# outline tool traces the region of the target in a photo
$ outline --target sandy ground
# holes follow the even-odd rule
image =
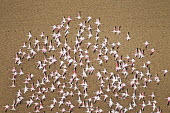
[[[83,17],[91,16],[94,18],[101,18],[101,29],[108,31],[112,29],[114,25],[115,26],[122,26],[122,31],[127,32],[128,30],[131,34],[132,40],[125,43],[120,39],[122,41],[123,45],[122,49],[120,49],[121,53],[126,54],[133,52],[136,47],[141,47],[143,42],[147,41],[151,43],[151,47],[155,48],[157,52],[149,59],[152,63],[152,73],[160,73],[162,69],[167,69],[170,71],[170,21],[170,6],[170,1],[166,0],[142,0],[138,1],[134,0],[126,1],[128,0],[121,0],[117,1],[113,0],[86,0],[82,1],[78,0],[50,0],[46,1],[40,0],[25,0],[24,2],[21,0],[0,0],[0,40],[0,107],[4,105],[11,103],[16,98],[16,94],[17,88],[10,88],[11,82],[11,70],[14,65],[15,67],[14,61],[15,53],[20,47],[27,39],[26,36],[30,30],[34,35],[39,35],[43,30],[47,34],[51,34],[51,26],[60,22],[63,16],[76,16],[78,11],[81,11]],[[164,77],[160,75],[161,81],[159,85],[153,84],[148,87],[145,91],[151,94],[151,90],[156,93],[156,99],[158,102],[158,106],[160,106],[164,113],[170,113],[170,106],[168,107],[164,98],[170,97],[170,73],[169,73]],[[26,113],[32,110],[30,109],[26,109],[25,104],[23,104],[19,106],[18,105],[16,113]],[[92,84],[96,84],[91,79],[90,83],[93,85],[92,89],[98,86]],[[149,113],[151,110],[151,108],[147,108],[143,113]],[[78,110],[73,113],[79,113],[83,112],[83,110]],[[110,32],[103,35],[105,35],[111,38]],[[104,109],[109,109],[106,105],[102,105]],[[3,113],[3,109],[1,107],[0,109],[0,113]],[[18,87],[23,87],[23,85],[19,85]],[[30,69],[29,71],[35,72]],[[95,77],[91,78],[95,80]],[[132,110],[131,113],[135,113]],[[100,105],[101,103],[97,103]]]

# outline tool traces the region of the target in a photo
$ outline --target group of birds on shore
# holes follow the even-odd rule
[[[41,112],[45,113],[47,109],[57,113],[76,112],[77,109],[82,109],[83,112],[92,113],[125,113],[133,110],[137,113],[142,113],[146,107],[152,108],[151,113],[163,113],[157,102],[155,92],[150,92],[150,94],[146,94],[146,92],[140,92],[140,88],[147,88],[149,84],[153,83],[160,84],[160,76],[166,76],[168,72],[166,69],[161,71],[160,75],[157,74],[153,75],[150,70],[151,61],[144,62],[142,66],[136,65],[136,59],[142,59],[146,57],[152,57],[156,51],[154,48],[150,48],[148,40],[142,44],[145,46],[136,49],[134,54],[125,56],[119,54],[119,48],[123,45],[119,42],[114,42],[114,40],[108,37],[99,36],[102,32],[100,18],[96,19],[94,23],[91,16],[83,18],[79,12],[77,17],[67,16],[69,18],[63,17],[60,24],[51,26],[52,28],[52,36],[47,36],[44,31],[36,39],[30,31],[27,36],[29,41],[24,43],[16,54],[14,59],[17,66],[12,68],[12,83],[11,87],[17,88],[16,83],[20,76],[24,76],[25,78],[23,82],[24,87],[18,90],[16,94],[17,95],[12,104],[5,105],[5,111],[12,110],[18,110],[15,108],[21,104],[25,104],[27,108],[33,107],[33,112]],[[23,68],[22,65],[28,61],[35,59],[40,53],[42,58],[36,62],[35,68],[41,72],[37,80],[34,79],[39,75],[32,73],[26,75]],[[115,26],[111,32],[113,36],[122,34],[121,26],[117,27]],[[129,32],[126,32],[123,40],[130,41],[131,37]],[[74,23],[77,28],[77,33],[75,34],[70,32],[73,27]],[[48,100],[48,95],[52,93],[56,94],[52,100]],[[170,102],[170,97],[166,97],[168,106]],[[46,101],[50,101],[52,104],[45,105]],[[88,80],[97,78],[92,83]],[[108,106],[108,109],[103,109],[103,105]],[[28,93],[30,95],[26,97],[24,95]],[[98,106],[97,102],[103,103]],[[126,106],[122,104],[122,102],[126,103]],[[134,109],[139,105],[139,109]],[[97,90],[90,91],[92,88]],[[130,104],[129,102],[124,100],[130,100]],[[78,24],[75,22],[81,22]]]

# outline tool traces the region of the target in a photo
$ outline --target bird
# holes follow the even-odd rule
[[[46,107],[49,107],[52,112],[52,109],[56,106],[53,104],[49,104],[51,105]]]
[[[15,84],[15,80],[13,80],[12,85],[9,87],[16,87]]]
[[[15,101],[14,99],[12,106],[11,104],[12,108],[9,110],[15,111],[16,110],[15,107]]]
[[[56,25],[52,25],[54,26],[50,26],[52,27],[52,31],[53,31],[58,27]]]
[[[119,26],[117,32],[117,34],[120,34],[122,32],[120,30],[121,26]]]
[[[117,33],[116,26],[114,27],[112,32],[116,34]]]
[[[154,91],[153,93],[152,91],[152,95],[149,95],[153,100],[155,97]]]
[[[79,10],[78,15],[78,16],[74,18],[76,18],[80,20],[81,18],[81,12]]]
[[[155,53],[155,49],[153,48],[149,50],[151,51],[150,56],[153,55],[154,51]]]
[[[89,17],[86,17],[87,19],[88,24],[92,18],[91,16],[87,16]]]
[[[25,86],[23,89],[25,94],[28,90],[28,87],[25,85]]]
[[[26,41],[23,45],[23,46],[20,47],[25,48],[28,47],[26,45]]]
[[[42,33],[41,31],[41,35],[38,35],[42,38],[45,36],[43,31]]]
[[[71,20],[71,16],[68,16],[67,21],[68,21],[68,25],[72,19]]]
[[[131,38],[130,37],[130,33],[128,31],[126,39],[128,42]]]
[[[149,44],[147,40],[144,44],[145,46],[145,48],[147,48]]]
[[[58,103],[57,102],[56,98],[52,98],[54,99],[50,101],[54,102],[52,103],[54,104]]]
[[[100,18],[98,18],[98,20],[97,18],[95,22],[94,22],[97,26],[98,27],[101,23],[100,22]]]
[[[29,40],[33,37],[30,31],[29,31],[28,35],[26,36],[28,36],[28,40]]]
[[[165,77],[168,72],[168,70],[162,70],[164,74]]]
[[[11,107],[8,105],[3,106],[5,107],[5,112],[7,112],[7,110]]]
[[[167,99],[167,105],[169,105],[170,103],[170,97],[168,97],[164,99]]]

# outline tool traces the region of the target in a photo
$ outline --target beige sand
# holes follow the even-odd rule
[[[13,58],[15,57],[15,53],[20,47],[27,39],[25,35],[27,35],[28,31],[32,31],[33,34],[38,35],[43,31],[45,31],[47,35],[51,33],[50,28],[51,25],[58,24],[61,20],[63,16],[76,16],[78,11],[81,11],[83,16],[90,16],[96,18],[100,17],[102,23],[101,28],[104,30],[110,30],[114,26],[122,26],[122,30],[126,32],[128,30],[131,34],[132,40],[127,43],[123,43],[124,49],[120,49],[125,55],[133,51],[137,46],[141,47],[143,42],[147,41],[151,43],[151,47],[155,48],[157,52],[153,56],[150,60],[153,64],[151,66],[153,73],[161,72],[161,70],[166,69],[170,70],[170,27],[170,6],[170,1],[166,0],[139,0],[141,1],[133,0],[79,0],[46,0],[48,1],[40,0],[1,0],[0,5],[0,46],[0,100],[0,105],[11,104],[13,99],[16,98],[16,94],[17,88],[10,88],[11,82],[11,73],[10,69],[15,66]],[[170,113],[170,106],[167,107],[165,98],[170,97],[170,73],[168,73],[166,77],[160,76],[161,80],[160,85],[151,85],[144,91],[149,92],[151,90],[156,92],[156,99],[164,113]],[[32,108],[26,109],[25,104],[22,104],[17,107],[16,113],[26,113],[32,110]],[[147,108],[143,113],[148,113],[153,108]],[[104,109],[110,109],[106,105],[102,105]],[[82,110],[78,111],[78,110],[73,113],[81,113]],[[111,37],[110,34],[105,34],[109,37]],[[4,111],[0,108],[0,112],[1,113]],[[91,81],[92,85],[94,83]]]

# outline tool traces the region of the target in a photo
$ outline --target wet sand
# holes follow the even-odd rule
[[[34,35],[38,36],[43,30],[47,35],[51,34],[51,26],[55,24],[59,24],[63,16],[69,16],[69,15],[73,17],[77,16],[77,12],[81,11],[83,17],[91,16],[94,18],[101,18],[101,29],[107,31],[112,30],[113,26],[121,26],[122,32],[130,32],[132,38],[129,42],[125,42],[121,39],[112,39],[111,33],[102,34],[103,37],[106,36],[111,40],[115,40],[116,41],[120,40],[123,44],[122,48],[120,48],[120,52],[125,55],[129,54],[129,52],[134,52],[135,48],[141,47],[143,42],[148,41],[151,47],[156,49],[155,53],[152,57],[148,57],[152,64],[151,67],[153,73],[161,73],[161,70],[166,69],[170,71],[170,16],[169,17],[170,11],[170,1],[166,0],[142,0],[138,1],[134,0],[129,1],[125,0],[116,1],[114,0],[108,0],[104,1],[100,0],[96,1],[92,0],[81,1],[77,0],[72,1],[66,0],[65,1],[59,0],[51,0],[45,1],[35,0],[28,0],[24,2],[20,0],[7,1],[3,0],[5,1],[1,1],[0,8],[0,40],[0,64],[1,62],[0,69],[0,107],[7,104],[12,104],[12,100],[16,98],[16,93],[17,89],[24,86],[24,83],[17,86],[18,88],[10,88],[11,82],[11,69],[15,66],[14,61],[15,54],[27,39],[26,35],[27,35],[30,30]],[[170,113],[170,106],[168,107],[166,103],[166,99],[170,94],[170,72],[165,77],[159,74],[161,81],[159,85],[154,84],[150,85],[145,91],[149,94],[154,91],[156,95],[156,99],[158,102],[158,106],[160,106],[164,113]],[[26,108],[24,103],[16,107],[17,111],[9,111],[7,112],[22,113],[26,113],[32,110],[32,108]],[[97,88],[92,84],[97,84],[92,80],[96,81],[94,76],[89,83],[94,86],[90,90]],[[102,103],[96,103],[99,104],[103,104],[103,109],[109,109],[109,107]],[[144,113],[148,113],[153,108],[146,108]],[[33,61],[29,64],[23,66],[28,67],[35,62]],[[73,113],[80,113],[84,110],[78,110]],[[27,71],[38,73],[31,69]],[[3,109],[0,109],[0,112],[3,113]]]

